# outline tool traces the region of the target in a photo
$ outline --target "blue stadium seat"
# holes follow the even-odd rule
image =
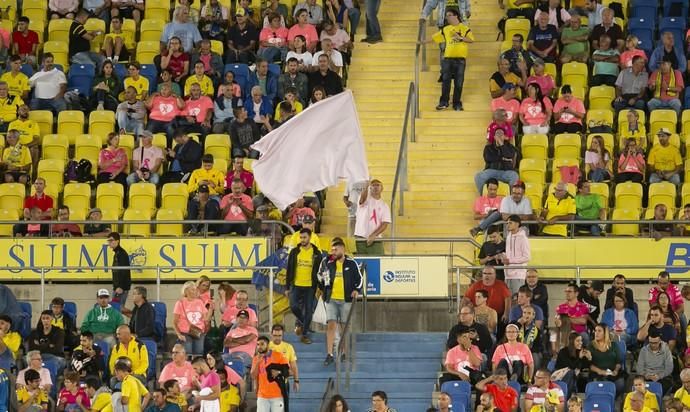
[[[163,342],[166,333],[167,311],[166,304],[163,302],[159,302],[150,302],[154,309],[155,318],[154,319],[154,332]]]
[[[688,15],[689,0],[665,0],[663,6],[663,17],[683,17]]]
[[[555,359],[551,359],[548,363],[547,365],[547,369],[551,372],[554,372],[555,370],[556,361]]]
[[[34,69],[32,65],[28,64],[23,64],[19,70],[30,78],[34,73]]]
[[[58,362],[54,359],[43,359],[43,366],[49,371],[51,378],[52,382],[57,382],[58,372]],[[51,388],[50,395],[52,399],[56,399],[58,385],[54,384]]]
[[[277,77],[280,76],[281,72],[281,69],[279,64],[269,64],[268,69],[268,71]]]
[[[112,308],[118,311],[121,311],[121,305],[119,301],[111,301],[110,304]]]
[[[454,412],[457,406],[462,405],[464,406],[466,410],[471,410],[471,394],[472,388],[470,382],[460,381],[451,381],[443,383],[441,387],[441,391],[446,392],[450,395],[452,401],[453,407]]]
[[[18,301],[18,303],[22,310],[26,315],[23,319],[23,322],[15,327],[16,331],[19,333],[24,341],[30,335],[32,327],[31,323],[32,315],[32,306],[30,302]]]
[[[628,30],[629,34],[636,36],[640,42],[638,47],[647,52],[651,52],[654,47],[655,20],[653,20],[648,17],[633,17],[628,20]]]
[[[226,64],[224,70],[224,74],[230,71],[233,71],[235,80],[241,88],[241,90],[245,90],[249,75],[249,67],[245,64]]]
[[[565,397],[568,393],[568,388],[566,383],[563,381],[559,381],[561,380],[553,382],[556,383],[560,387]]]
[[[610,404],[614,404],[616,393],[616,388],[614,382],[604,381],[599,381],[595,382],[590,382],[586,384],[585,393],[587,399],[591,396],[602,396],[610,400]]]
[[[157,80],[158,74],[155,65],[151,64],[145,64],[141,66],[140,71],[140,75],[141,75],[148,79],[149,83],[149,95],[156,91],[157,87]]]
[[[602,402],[600,399],[594,398],[590,398],[586,398],[583,406],[583,410],[589,412],[613,412],[612,403],[606,403],[606,401]]]
[[[662,405],[663,391],[663,389],[661,383],[651,381],[646,383],[645,385],[647,389],[655,394],[657,399],[658,405]]]
[[[686,22],[685,18],[673,17],[662,17],[659,21],[659,33],[660,35],[665,32],[669,32],[673,33],[675,45],[682,45],[678,47],[681,47],[685,44],[684,41]]]
[[[245,367],[244,362],[238,359],[233,359],[225,362],[225,364],[231,368],[233,370],[240,376],[244,378],[245,374]]]
[[[96,340],[93,345],[100,347],[102,351],[103,355],[105,368],[103,378],[104,383],[108,379],[110,375],[109,364],[109,360],[111,352],[111,348],[107,342],[102,340]]]
[[[146,347],[148,353],[149,365],[147,373],[147,380],[155,380],[157,375],[156,361],[157,353],[157,344],[155,341],[148,339],[142,339],[141,341]]]
[[[508,386],[509,386],[515,390],[518,395],[518,399],[519,399],[522,392],[521,387],[521,385],[516,381],[509,380],[508,382]],[[518,402],[518,412],[520,412],[521,410],[520,406],[520,402]],[[522,411],[524,412],[530,412],[528,411]]]
[[[128,73],[126,64],[120,63],[119,63],[114,65],[114,72],[120,81],[123,81],[125,77],[127,77]]]
[[[71,301],[65,301],[63,311],[69,314],[73,319],[76,323],[77,315],[77,307],[75,302]]]

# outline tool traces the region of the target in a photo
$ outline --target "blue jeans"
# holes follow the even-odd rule
[[[645,110],[646,106],[644,99],[637,99],[633,105],[629,105],[627,99],[623,98],[623,100],[619,101],[614,99],[613,106],[616,112],[618,112],[623,109],[628,108],[632,108],[641,110]]]
[[[605,169],[592,169],[589,174],[589,180],[592,182],[601,182],[610,178],[609,172]]]
[[[578,228],[590,231],[590,233],[594,236],[600,236],[601,234],[601,229],[598,224],[593,224],[589,225],[586,224],[582,225],[577,225]],[[576,215],[574,220],[591,220],[593,219],[588,219],[578,215]]]
[[[669,179],[665,179],[660,175],[655,172],[650,174],[649,181],[650,184],[654,183],[658,183],[664,181],[668,181],[672,183],[676,186],[680,186],[681,182],[680,181],[680,177],[678,173],[673,174]]]
[[[66,110],[66,103],[64,98],[56,99],[45,99],[33,98],[30,105],[31,110],[51,110],[56,117],[59,112]]]
[[[350,34],[353,39],[355,35],[357,27],[358,27],[361,15],[361,13],[359,9],[354,7],[348,9],[348,16],[350,23]]]
[[[367,38],[378,39],[382,38],[380,24],[377,16],[380,6],[381,0],[366,0],[366,30]]]
[[[74,54],[71,59],[71,64],[90,64],[94,65],[97,71],[98,71],[105,60],[105,57],[99,53],[89,51],[85,51]]]
[[[133,132],[137,138],[144,130],[144,123],[143,119],[139,120],[128,117],[127,112],[121,111],[117,111],[116,116],[119,129],[123,129],[127,132]]]
[[[507,183],[511,186],[516,183],[519,179],[518,173],[513,170],[507,170],[485,169],[475,175],[475,183],[479,194],[481,195],[484,186],[487,180],[494,178],[499,181]]]
[[[442,91],[440,99],[440,104],[448,106],[450,93],[451,80],[454,80],[454,88],[452,101],[453,105],[460,104],[464,80],[464,75],[466,63],[465,58],[444,58],[441,65],[442,69]]]
[[[178,342],[183,344],[185,348],[186,353],[189,355],[204,355],[204,346],[205,334],[201,334],[201,336],[197,339],[195,339],[188,334],[184,334],[186,340],[183,342]]]
[[[654,110],[661,109],[671,109],[675,111],[679,116],[682,109],[682,105],[680,99],[663,100],[656,98],[648,100],[647,105],[650,112]]]
[[[289,295],[290,307],[296,318],[296,326],[301,326],[303,329],[303,335],[308,337],[308,332],[311,322],[314,309],[314,291],[311,287],[291,286]]]
[[[130,185],[140,182],[139,176],[135,173],[131,173],[127,178],[127,184]],[[150,177],[148,182],[154,184],[154,185],[158,185],[160,177],[157,173],[150,173]]]
[[[493,224],[501,220],[502,216],[500,212],[496,211],[494,211],[488,215],[483,219],[479,222],[478,226],[481,231],[484,232]]]

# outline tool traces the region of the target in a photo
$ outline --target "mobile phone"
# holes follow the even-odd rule
[[[213,298],[214,296],[214,290],[212,289],[210,289],[210,297]]]

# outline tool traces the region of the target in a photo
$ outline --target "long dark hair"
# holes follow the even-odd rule
[[[538,83],[534,82],[528,84],[527,88],[532,87],[535,89],[535,100],[537,100],[541,106],[541,110],[545,113],[546,109],[543,101],[544,97],[542,93],[541,88]],[[529,97],[529,93],[528,91],[528,95]]]
[[[568,337],[568,342],[567,346],[568,352],[571,357],[575,357],[579,355],[579,353],[575,347],[575,340],[580,336],[577,332],[572,332]]]
[[[339,401],[342,403],[343,407],[343,411],[347,412],[349,411],[349,407],[344,397],[339,394],[336,394],[331,397],[328,404],[326,408],[326,412],[335,412],[337,403]]]
[[[216,350],[213,350],[209,352],[208,351],[207,356],[209,355],[214,358],[215,362],[214,370],[224,370],[225,366],[224,362],[223,361],[222,356],[220,352]]]

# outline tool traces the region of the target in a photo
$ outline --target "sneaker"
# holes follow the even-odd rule
[[[463,111],[463,107],[461,103],[459,104],[455,104],[453,105],[453,109],[456,111]]]
[[[306,335],[302,335],[301,339],[299,340],[304,344],[311,344],[312,342],[312,340]]]
[[[298,336],[302,336],[303,334],[303,327],[301,326],[295,326],[295,334]]]
[[[477,227],[473,227],[475,228],[470,229],[470,233],[473,238],[477,236],[477,235],[480,231],[481,230]]]
[[[328,366],[334,362],[334,358],[332,354],[329,353],[323,363],[325,365],[323,366]]]
[[[375,44],[383,41],[381,37],[367,37],[363,39],[360,41],[371,44]]]
[[[439,111],[444,110],[448,108],[448,105],[446,104],[438,104],[435,109]]]
[[[101,111],[104,110],[104,106],[103,103],[99,103],[97,106],[97,109],[95,109]]]
[[[340,361],[341,363],[345,361],[346,359],[346,354],[344,353],[343,352],[340,356]]]
[[[442,75],[443,74],[440,74],[438,79],[437,81],[438,83],[442,83],[443,80]]]

